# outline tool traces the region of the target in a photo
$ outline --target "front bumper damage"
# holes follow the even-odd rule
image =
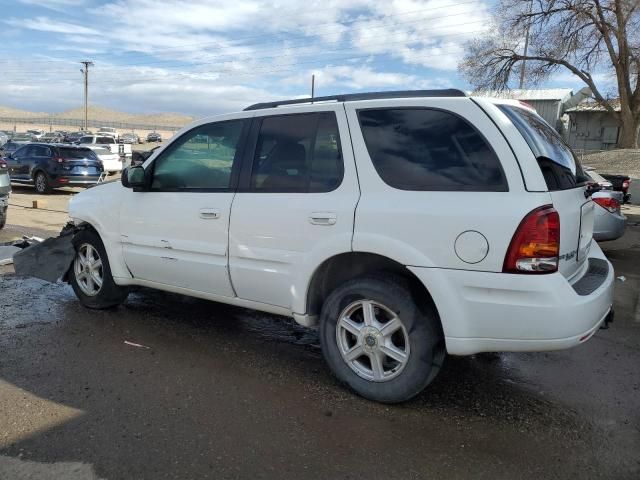
[[[82,226],[78,227],[69,222],[63,229],[58,237],[51,237],[38,244],[32,245],[14,254],[13,259],[14,267],[16,275],[38,278],[50,282],[55,282],[62,278],[65,279],[66,275],[70,268],[76,254],[73,242],[73,238],[78,231],[82,230]]]

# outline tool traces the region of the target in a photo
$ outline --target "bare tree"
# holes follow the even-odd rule
[[[478,89],[506,89],[517,75],[525,62],[527,79],[530,84],[536,84],[562,69],[570,71],[590,88],[597,103],[617,117],[621,128],[618,146],[624,148],[637,148],[640,120],[640,0],[500,0],[495,15],[496,28],[483,37],[469,44],[464,58],[459,67],[462,74]],[[614,91],[603,91],[602,81],[595,80],[604,77],[614,81]],[[528,26],[530,33],[528,49],[525,56],[522,46],[524,33]]]

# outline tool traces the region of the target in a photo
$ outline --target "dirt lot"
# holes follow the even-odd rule
[[[279,317],[144,289],[134,291],[126,304],[113,311],[89,311],[80,306],[68,285],[18,278],[5,266],[0,276],[0,479],[147,479],[175,478],[410,479],[427,478],[522,479],[577,478],[640,479],[640,207],[626,207],[629,223],[625,238],[602,245],[624,282],[618,282],[615,297],[616,320],[609,330],[600,330],[587,344],[571,350],[547,353],[482,355],[449,358],[437,380],[415,400],[399,406],[383,406],[356,397],[337,384],[321,360],[316,333]],[[73,190],[41,198],[26,188],[16,188],[12,198],[8,228],[0,238],[27,232],[55,234],[66,220],[65,209]],[[46,200],[49,211],[26,209],[34,198]]]

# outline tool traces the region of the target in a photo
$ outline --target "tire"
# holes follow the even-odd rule
[[[35,188],[37,193],[42,194],[47,194],[51,193],[52,189],[46,174],[42,171],[37,171],[34,177],[34,182]]]
[[[0,230],[3,229],[6,224],[7,214],[8,207],[3,207],[5,208],[0,208]]]
[[[129,292],[127,288],[116,285],[112,276],[106,251],[100,238],[94,231],[84,230],[75,235],[73,243],[77,253],[69,272],[69,280],[76,295],[84,306],[93,309],[106,309],[122,304],[126,299]],[[100,265],[96,264],[99,260]]]
[[[429,299],[416,299],[417,295],[412,293],[409,282],[401,277],[393,275],[376,274],[359,277],[345,283],[330,294],[323,304],[320,321],[320,338],[323,355],[334,375],[358,394],[368,399],[385,403],[396,403],[406,401],[418,394],[434,379],[441,367],[445,356],[444,341],[439,319],[435,308]],[[371,311],[375,321],[364,322],[364,311],[369,305],[373,307]],[[347,329],[342,319],[346,317],[352,320]],[[354,354],[350,361],[344,358],[345,354]],[[395,358],[388,356],[387,352],[392,353]],[[386,333],[395,330],[391,336]]]

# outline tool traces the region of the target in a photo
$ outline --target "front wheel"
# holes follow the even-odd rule
[[[48,178],[44,172],[41,171],[36,173],[34,181],[37,193],[42,194],[47,194],[51,192],[51,187]]]
[[[445,354],[443,338],[437,313],[429,300],[415,298],[408,282],[402,278],[391,275],[369,275],[354,279],[339,287],[330,294],[323,305],[320,322],[320,335],[323,355],[336,377],[362,396],[371,400],[389,403],[406,401],[419,393],[434,379],[442,364]]]
[[[76,256],[73,262],[69,276],[72,287],[81,303],[88,308],[97,309],[103,309],[116,306],[124,302],[128,295],[128,289],[114,284],[105,248],[99,236],[94,231],[84,230],[75,235],[73,241],[76,252]]]

